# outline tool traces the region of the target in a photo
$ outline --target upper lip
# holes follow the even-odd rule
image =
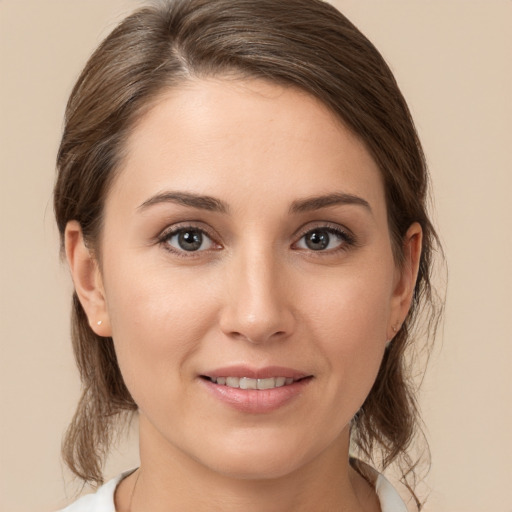
[[[292,368],[277,366],[269,366],[260,368],[256,368],[242,365],[238,365],[219,368],[217,368],[210,371],[206,371],[200,375],[213,378],[224,377],[237,377],[239,378],[246,377],[254,379],[263,379],[277,377],[293,378],[295,380],[301,379],[310,375]]]

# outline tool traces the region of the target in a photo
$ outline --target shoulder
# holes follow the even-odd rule
[[[121,474],[103,485],[94,494],[90,494],[82,497],[70,505],[58,512],[115,512],[114,495],[117,487],[121,480],[133,472],[133,470]]]

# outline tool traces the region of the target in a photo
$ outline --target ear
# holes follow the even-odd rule
[[[112,336],[103,282],[97,260],[85,243],[81,227],[77,221],[71,221],[66,224],[65,237],[65,249],[67,261],[70,269],[76,293],[87,316],[91,329],[98,335],[104,337]]]
[[[408,229],[403,239],[403,262],[401,266],[397,267],[391,306],[390,320],[387,332],[387,339],[390,340],[394,337],[402,325],[409,311],[411,305],[418,273],[422,247],[422,228],[416,221]]]

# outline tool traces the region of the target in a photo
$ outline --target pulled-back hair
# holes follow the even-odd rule
[[[428,176],[423,152],[407,105],[390,70],[378,51],[356,27],[331,5],[320,0],[177,0],[155,3],[130,15],[106,38],[87,63],[72,92],[67,106],[64,131],[57,158],[58,175],[55,187],[54,207],[62,241],[67,222],[75,220],[80,223],[86,244],[100,258],[99,242],[105,198],[122,159],[125,143],[136,123],[164,91],[190,79],[226,75],[244,78],[260,78],[298,88],[319,99],[361,139],[380,168],[384,185],[390,233],[395,261],[400,266],[403,260],[403,237],[411,224],[418,221],[423,231],[422,252],[412,306],[400,330],[386,350],[376,381],[352,424],[352,441],[358,456],[378,466],[380,470],[396,462],[405,483],[414,495],[414,468],[416,461],[408,451],[418,429],[419,418],[408,352],[420,342],[412,336],[420,310],[426,314],[426,329],[422,330],[423,346],[432,338],[440,311],[431,285],[432,257],[438,240],[426,212]],[[63,456],[72,471],[85,481],[101,484],[103,463],[120,415],[138,409],[120,374],[112,339],[98,337],[89,326],[86,315],[75,293],[73,298],[72,327],[73,346],[83,386],[83,393],[63,444]]]

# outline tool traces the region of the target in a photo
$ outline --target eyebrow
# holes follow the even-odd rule
[[[323,195],[310,197],[302,200],[295,200],[290,207],[290,213],[301,213],[320,209],[333,206],[344,205],[354,205],[361,206],[368,210],[372,214],[372,210],[370,204],[363,198],[351,194],[343,193],[332,193],[334,194]]]
[[[227,213],[229,209],[228,205],[222,201],[213,197],[205,195],[201,195],[185,192],[162,192],[150,198],[142,203],[138,208],[138,210],[144,210],[154,205],[164,203],[174,203],[198,209],[222,213]]]
[[[194,208],[221,213],[229,213],[229,206],[219,199],[205,195],[201,195],[185,192],[162,192],[150,198],[142,203],[137,210],[144,210],[154,205],[164,203],[174,203]],[[372,213],[371,205],[365,199],[351,194],[343,193],[335,193],[324,195],[316,196],[294,201],[289,208],[289,213],[301,213],[339,205],[357,205],[363,207]]]

